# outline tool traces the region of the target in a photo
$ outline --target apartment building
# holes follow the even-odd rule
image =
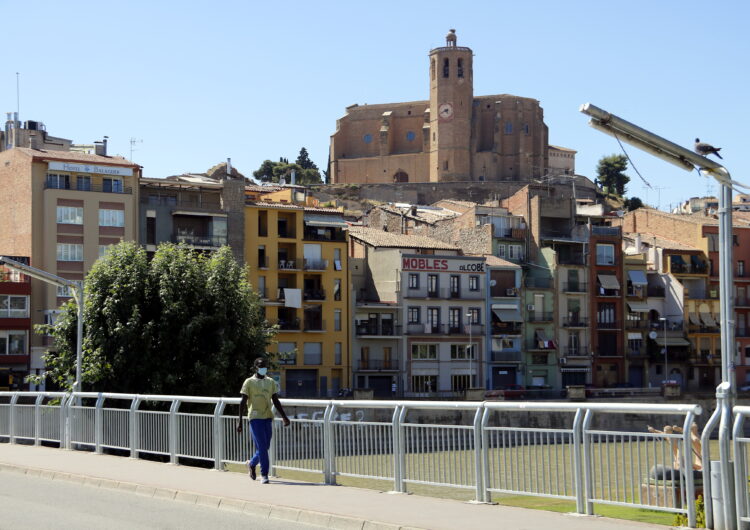
[[[0,206],[7,220],[0,228],[0,249],[3,253],[28,257],[31,265],[71,280],[82,280],[95,261],[106,251],[107,246],[126,240],[137,240],[138,200],[141,167],[123,158],[69,151],[23,148],[16,147],[0,153]],[[37,280],[31,280],[30,311],[32,326],[50,320],[61,303],[69,298],[70,292]],[[30,340],[34,366],[44,349],[42,337],[32,333]]]
[[[30,303],[31,285],[29,277],[4,267],[0,267],[0,390],[15,390],[28,388],[23,379],[30,373],[31,367],[30,343],[32,331],[30,313]],[[8,256],[16,261],[28,264],[28,257]]]
[[[526,368],[523,350],[522,283],[522,270],[520,266],[497,257],[485,255],[487,272],[485,276],[487,283],[486,291],[488,294],[485,312],[488,316],[486,329],[485,350],[489,353],[485,356],[486,366],[484,370],[486,378],[484,383],[488,389],[498,389],[508,385],[523,384]],[[535,374],[531,374],[532,382],[542,386],[546,384],[546,378],[534,380]]]
[[[262,297],[267,319],[278,326],[277,342],[271,346],[272,353],[276,354],[279,367],[278,377],[283,393],[288,397],[332,397],[342,388],[350,387],[351,361],[348,347],[349,341],[350,295],[345,224],[341,210],[310,207],[305,204],[247,200],[245,207],[245,235],[244,258],[248,267],[249,281]]]

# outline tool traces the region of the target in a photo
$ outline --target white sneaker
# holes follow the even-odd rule
[[[270,481],[268,476],[262,476],[261,484],[268,484]]]

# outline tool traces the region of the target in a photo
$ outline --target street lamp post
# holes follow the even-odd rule
[[[472,331],[472,315],[470,312],[466,314],[468,324],[467,325],[469,332],[469,351],[467,352],[469,355],[469,389],[474,387],[472,380],[473,364],[473,359],[474,351],[472,342],[473,338]]]
[[[666,317],[660,317],[659,320],[663,322],[664,338],[664,358],[665,382],[669,383],[668,357],[667,332],[667,321]]]
[[[76,378],[73,387],[74,392],[81,392],[81,369],[83,322],[84,296],[84,282],[69,280],[55,275],[48,272],[19,262],[5,256],[0,256],[0,264],[19,272],[34,278],[56,286],[66,287],[72,289],[73,295],[77,305],[77,329],[76,352]]]

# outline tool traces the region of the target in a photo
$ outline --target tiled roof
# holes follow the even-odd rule
[[[245,188],[246,191],[261,192],[274,192],[282,190],[284,188],[276,186],[252,185],[246,185]]]
[[[393,205],[382,205],[377,208],[395,215],[402,215],[407,218],[413,219],[430,224],[433,224],[438,221],[449,220],[460,215],[452,210],[436,208],[430,208],[428,209],[417,206],[416,214],[412,214],[411,207],[400,207]]]
[[[131,161],[119,156],[104,156],[71,151],[64,151],[48,150],[25,148],[15,148],[20,152],[37,159],[44,160],[52,160],[76,162],[87,162],[93,164],[113,165],[139,168],[140,166]]]
[[[421,236],[399,234],[366,227],[351,227],[349,230],[350,237],[354,238],[374,247],[387,248],[413,248],[443,250],[460,250],[457,246],[432,238]]]
[[[701,250],[699,248],[681,243],[650,233],[640,232],[642,244],[664,249],[669,250],[697,251]],[[635,241],[636,233],[624,233],[623,238],[629,241]]]
[[[293,210],[303,210],[306,212],[310,212],[328,214],[336,214],[343,215],[343,212],[334,208],[330,208],[308,207],[298,204],[281,203],[277,202],[263,201],[247,201],[245,205],[266,208],[284,209]]]
[[[520,268],[520,265],[514,263],[498,257],[490,254],[486,254],[486,255],[481,256],[486,258],[485,264],[489,267],[503,266],[504,267]]]

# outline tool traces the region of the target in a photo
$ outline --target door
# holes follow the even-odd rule
[[[291,370],[286,370],[285,387],[285,392],[287,397],[317,397],[317,370],[312,370],[295,369]]]
[[[540,321],[543,319],[544,305],[544,294],[534,294],[534,316],[536,321]]]
[[[492,367],[492,389],[499,389],[509,385],[516,384],[516,367]]]
[[[392,376],[377,376],[371,375],[369,378],[369,386],[374,392],[374,396],[378,398],[387,398],[392,396]]]
[[[643,366],[630,366],[628,372],[629,381],[634,387],[639,388],[644,388]]]

